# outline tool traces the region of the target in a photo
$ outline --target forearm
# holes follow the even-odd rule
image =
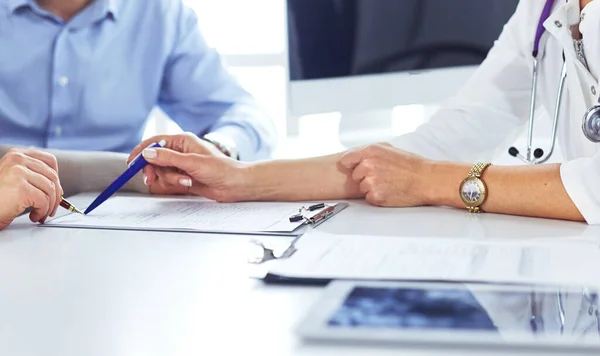
[[[119,153],[105,152],[91,152],[75,151],[53,150],[44,150],[55,155],[57,159],[59,167],[59,177],[66,197],[68,196],[84,192],[101,191],[110,185],[126,168],[126,163],[127,155]],[[123,187],[123,191],[147,193],[148,189],[144,184],[140,174]],[[5,146],[0,146],[0,157],[4,155],[11,147]]]
[[[495,213],[578,221],[584,221],[584,218],[570,198],[563,185],[560,174],[560,165],[556,164],[528,166],[490,166],[484,173],[482,177],[487,187],[487,198],[482,207],[483,211]],[[430,171],[427,175],[429,178],[422,189],[428,189],[427,200],[430,205],[440,205],[464,208],[464,204],[460,198],[458,190],[461,182],[467,175],[471,167],[470,165],[444,162],[434,162],[429,167]]]
[[[247,166],[244,185],[245,200],[299,201],[304,200],[325,200],[348,199],[362,197],[358,189],[358,185],[351,179],[351,171],[343,167],[338,163],[342,153],[333,155],[299,160],[281,160],[260,162]]]

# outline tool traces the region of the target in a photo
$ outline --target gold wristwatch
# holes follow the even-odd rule
[[[485,169],[489,167],[492,163],[487,163],[479,162],[474,165],[467,176],[460,185],[459,192],[461,198],[469,212],[474,213],[478,213],[482,212],[480,207],[485,201],[487,197],[487,188],[481,177]]]

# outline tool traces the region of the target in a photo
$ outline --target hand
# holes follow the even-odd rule
[[[129,159],[130,160],[140,151],[139,147],[145,148],[151,143],[163,140],[167,142],[165,148],[149,149],[143,149],[143,156],[150,164],[152,170],[145,171],[147,185],[149,185],[152,193],[159,194],[191,194],[222,202],[240,201],[244,184],[243,171],[246,165],[230,158],[219,152],[218,154],[207,149],[203,141],[190,134],[169,136],[158,136],[145,141],[134,150]]]
[[[145,149],[154,143],[164,140],[168,143],[164,147],[175,151],[183,153],[189,153],[224,158],[226,157],[216,146],[209,142],[201,139],[192,133],[185,133],[176,135],[160,135],[145,140],[135,147],[127,160],[127,164]],[[143,171],[145,184],[149,186],[152,193],[157,194],[188,194],[192,182],[189,177],[180,175],[182,172],[172,167],[161,167],[154,165],[147,165]],[[185,180],[173,183],[164,179],[174,177],[175,176]],[[190,186],[184,185],[189,184]]]
[[[0,229],[4,228],[28,208],[33,208],[30,214],[30,221],[43,223],[50,216],[54,216],[59,205],[63,193],[58,176],[58,165],[55,157],[48,153],[32,150],[21,150],[13,149],[0,159],[0,193],[3,203],[0,207]]]
[[[352,150],[344,154],[340,160],[340,164],[348,169],[352,170],[352,180],[359,185],[359,190],[370,204],[388,207],[401,207],[427,205],[426,193],[427,186],[424,182],[426,177],[427,160],[423,158],[397,149],[388,144],[378,144]]]

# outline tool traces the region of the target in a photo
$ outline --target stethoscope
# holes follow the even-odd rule
[[[582,294],[583,300],[587,305],[587,311],[589,316],[594,316],[598,333],[600,336],[600,321],[599,298],[597,292],[591,291],[587,288],[583,288]],[[536,291],[532,292],[530,297],[531,309],[530,324],[531,330],[535,333],[544,332],[544,318],[542,317],[541,308],[538,308],[538,304],[536,295]],[[559,323],[559,331],[561,336],[564,335],[566,320],[566,313],[561,290],[559,289],[556,293],[556,299],[557,315]]]
[[[551,15],[553,6],[556,0],[547,0],[537,26],[532,54],[533,58],[533,65],[532,86],[529,119],[527,142],[527,150],[525,155],[520,154],[517,148],[513,147],[509,148],[509,154],[520,159],[527,164],[541,164],[547,161],[552,155],[554,151],[556,141],[559,115],[561,107],[565,81],[567,76],[565,59],[563,53],[563,64],[561,72],[553,119],[550,150],[546,155],[540,147],[532,151],[533,131],[534,126],[537,91],[538,73],[538,56],[541,39],[545,31],[544,23]],[[600,97],[599,103],[591,107],[586,113],[582,121],[582,131],[586,138],[592,142],[596,143],[600,142]]]

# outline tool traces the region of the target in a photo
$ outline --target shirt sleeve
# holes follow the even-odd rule
[[[127,154],[112,152],[84,151],[75,151],[37,148],[50,153],[56,156],[58,162],[59,172],[59,178],[66,197],[86,192],[97,192],[102,191],[108,187],[116,178],[120,176],[127,167],[125,162],[128,156]],[[130,180],[122,189],[123,192],[132,192],[148,194],[150,189],[143,183],[143,176],[141,172]],[[12,146],[0,145],[0,159],[12,148],[16,148],[18,146]]]
[[[526,30],[530,10],[525,7],[526,1],[521,3],[484,61],[456,96],[448,100],[432,118],[413,133],[401,136],[390,142],[397,147],[432,159],[471,162],[482,159],[491,160],[498,154],[498,149],[507,149],[516,138],[520,128],[528,118],[531,83],[531,71],[529,63],[531,55],[521,34]]]
[[[176,8],[172,10],[175,27],[173,33],[175,39],[165,67],[163,80],[158,101],[161,109],[184,130],[201,135],[211,132],[218,132],[234,139],[242,160],[254,160],[268,158],[273,150],[276,137],[273,122],[250,94],[244,90],[223,64],[220,56],[216,50],[208,46],[199,29],[197,17],[192,9],[186,6],[180,1],[174,1]]]

